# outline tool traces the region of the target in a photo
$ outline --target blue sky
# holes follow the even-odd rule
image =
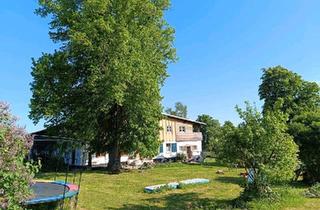
[[[234,109],[236,104],[242,105],[245,100],[256,102],[258,106],[262,106],[257,93],[261,75],[261,68],[279,65],[286,67],[302,75],[305,80],[320,82],[320,1],[316,0],[260,0],[256,1],[252,0],[172,0],[172,6],[166,15],[167,20],[176,29],[176,37],[175,44],[179,59],[177,63],[170,65],[168,71],[170,75],[162,90],[164,107],[173,106],[176,101],[180,101],[188,106],[189,117],[195,119],[198,114],[207,113],[221,121],[230,120],[236,123],[240,121]],[[52,52],[55,46],[48,37],[48,20],[40,18],[33,13],[37,5],[37,0],[23,1],[2,0],[0,10],[0,71],[1,75],[0,88],[0,100],[8,102],[11,106],[12,112],[20,118],[19,124],[26,127],[28,131],[34,131],[42,128],[42,124],[34,126],[27,116],[29,111],[28,105],[31,94],[28,84],[32,81],[31,72],[31,57],[39,57],[42,52]]]

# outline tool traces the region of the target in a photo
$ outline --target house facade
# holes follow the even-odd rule
[[[200,126],[205,124],[201,122],[195,121],[188,119],[167,114],[163,114],[164,118],[160,121],[160,125],[162,129],[160,131],[160,137],[161,143],[159,151],[159,155],[170,158],[170,157],[174,157],[179,153],[183,153],[188,157],[186,158],[191,158],[195,156],[201,155],[202,149],[202,143],[203,137],[200,131]]]
[[[167,114],[163,114],[164,118],[159,121],[161,129],[159,136],[161,142],[158,155],[155,158],[163,157],[168,158],[172,158],[176,157],[178,153],[184,153],[188,159],[196,156],[200,156],[202,151],[202,141],[203,139],[202,134],[200,131],[200,126],[205,124],[201,122],[194,121],[189,119]],[[51,137],[45,135],[45,130],[33,133],[35,136],[35,141],[31,153],[36,154],[40,154],[50,156],[47,150],[53,146],[49,147],[53,142],[57,142],[64,139],[57,137]],[[68,162],[73,165],[88,164],[88,155],[83,148],[76,148],[71,150],[64,155],[65,162]],[[93,153],[92,156],[92,165],[106,165],[109,160],[108,153]],[[127,162],[130,157],[126,154],[121,155],[121,162]],[[58,153],[55,150],[54,153]]]

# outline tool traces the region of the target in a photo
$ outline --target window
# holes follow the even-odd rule
[[[180,151],[184,152],[188,151],[187,150],[186,146],[180,146],[179,149]]]
[[[173,143],[172,146],[172,152],[177,152],[177,143]]]
[[[163,144],[161,144],[160,147],[160,153],[163,153]]]
[[[179,132],[185,132],[186,131],[186,127],[184,126],[179,126]]]
[[[172,132],[172,127],[173,126],[169,125],[167,127],[167,132]]]
[[[167,143],[166,146],[166,152],[168,153],[173,152],[177,152],[177,143]]]
[[[192,151],[196,151],[197,149],[197,145],[193,145],[192,147]]]
[[[166,145],[166,152],[171,152],[171,145],[172,144],[168,143]]]

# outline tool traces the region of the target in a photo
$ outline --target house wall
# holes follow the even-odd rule
[[[161,143],[158,156],[163,156],[168,158],[171,157],[175,157],[177,153],[181,153],[188,154],[186,149],[189,145],[192,149],[192,156],[200,155],[202,151],[202,139],[194,140],[188,138],[189,136],[193,138],[194,130],[197,130],[198,126],[191,122],[170,117],[166,117],[160,121],[160,125],[162,129],[160,131],[160,139]],[[179,127],[184,125],[185,129],[185,132],[180,132]],[[179,140],[177,136],[181,135],[185,137],[183,141]],[[167,130],[167,126],[171,126],[172,130],[170,131]],[[175,147],[176,147],[176,150],[172,151],[173,147]],[[171,145],[171,148],[169,147],[166,145]],[[172,144],[176,144],[175,146]]]
[[[162,119],[160,122],[161,129],[160,132],[160,140],[163,142],[174,142],[177,138],[176,139],[176,135],[179,131],[179,127],[183,125],[186,129],[185,133],[192,133],[193,131],[193,124],[194,123],[181,121],[177,119],[167,117],[167,118]],[[171,126],[172,130],[173,131],[169,132],[167,130],[167,126]]]
[[[95,153],[92,157],[92,164],[95,165],[104,165],[108,164],[109,158],[109,156],[107,152],[106,154],[97,156]],[[120,160],[121,162],[125,162],[128,161],[129,157],[128,155],[122,155]],[[87,163],[88,165],[88,162]]]

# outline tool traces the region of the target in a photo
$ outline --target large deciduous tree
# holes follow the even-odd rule
[[[319,123],[320,101],[320,86],[315,82],[304,81],[301,76],[280,66],[273,67],[263,70],[262,82],[259,88],[259,92],[260,98],[264,100],[264,112],[271,111],[274,109],[274,104],[281,100],[283,103],[282,111],[289,116],[287,123],[289,129],[289,133],[293,136],[295,141],[300,147],[299,157],[303,163],[302,167],[305,171],[305,180],[311,182],[320,181],[320,176],[316,174],[320,172],[320,165],[317,163],[318,159],[318,141],[319,131],[317,126]]]
[[[319,93],[320,89],[318,83],[303,80],[301,76],[291,71],[280,66],[263,69],[263,74],[261,78],[262,82],[259,88],[259,95],[261,100],[264,100],[263,111],[272,110],[275,103],[279,100],[283,100],[283,107],[281,108],[283,112],[289,115],[289,121],[296,115],[306,110],[314,110],[320,106],[320,97]]]
[[[52,40],[62,46],[53,53],[44,53],[38,60],[33,60],[32,75],[34,80],[31,85],[32,93],[30,118],[37,124],[41,118],[45,120],[46,126],[69,137],[90,140],[92,149],[109,153],[109,169],[115,172],[120,170],[120,156],[122,152],[139,152],[141,156],[150,156],[156,153],[159,143],[159,120],[161,116],[161,100],[160,89],[167,75],[166,70],[168,63],[175,61],[175,51],[173,47],[174,31],[164,19],[164,12],[169,6],[169,0],[41,0],[37,15],[51,18],[49,34]]]

